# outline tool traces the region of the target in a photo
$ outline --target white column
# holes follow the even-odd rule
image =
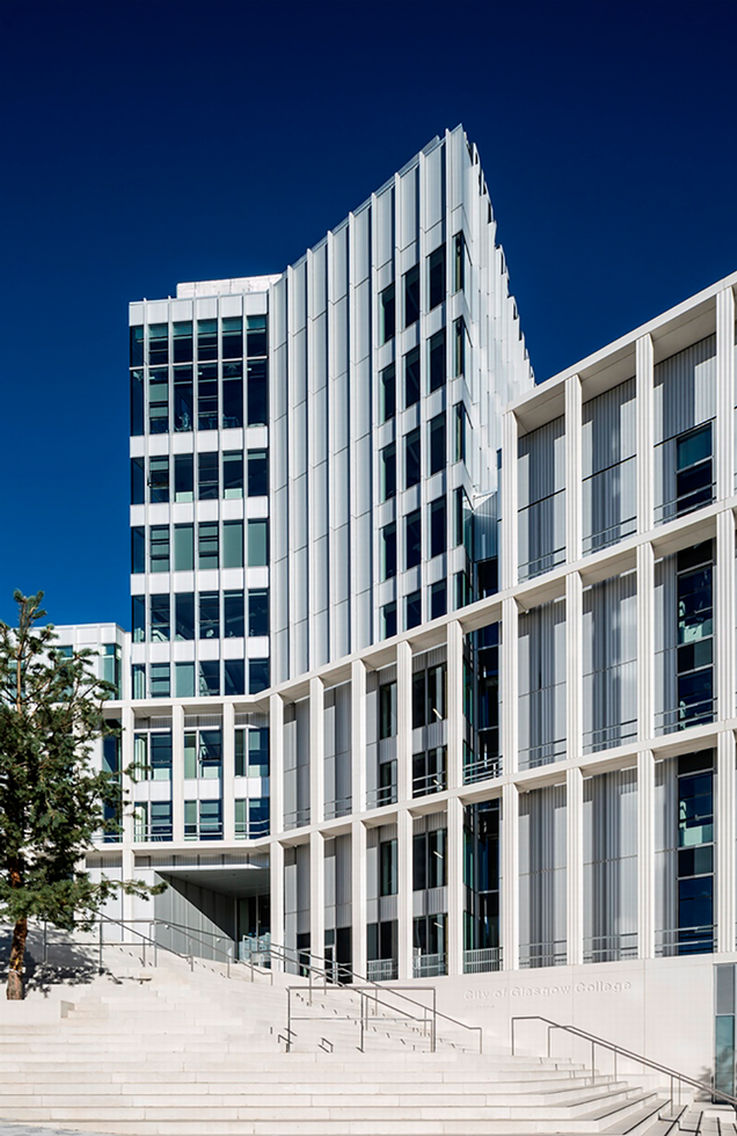
[[[355,660],[351,667],[351,785],[352,811],[359,814],[365,810],[366,784],[366,665],[360,660]]]
[[[501,494],[502,505],[501,518],[501,550],[500,581],[502,590],[513,586],[517,583],[518,560],[518,514],[517,471],[518,425],[514,412],[508,411],[502,416],[502,449]]]
[[[270,774],[269,781],[270,803],[270,829],[272,834],[283,832],[284,770],[284,702],[279,694],[271,694],[269,702],[269,718]],[[282,923],[279,934],[283,934],[283,907],[282,910]]]
[[[567,856],[567,871],[566,875],[567,893],[566,923],[567,927],[567,961],[569,965],[580,965],[583,961],[583,938],[584,916],[583,893],[583,777],[580,767],[567,770],[566,781]]]
[[[717,950],[721,952],[732,952],[736,950],[735,924],[737,916],[735,898],[736,881],[735,860],[735,849],[737,841],[737,828],[735,814],[735,804],[737,785],[735,766],[735,737],[733,731],[722,731],[718,737],[716,791],[716,900],[715,921],[717,925]]]
[[[133,785],[123,772],[122,780],[123,796],[128,802],[124,809],[122,817],[122,877],[124,881],[136,878],[133,844],[134,836],[133,795]],[[128,706],[121,709],[121,767],[124,771],[134,761],[134,736],[135,714],[132,707]],[[123,921],[129,921],[135,917],[135,900],[133,896],[122,893],[120,910]]]
[[[447,812],[447,860],[446,864],[447,880],[447,897],[448,911],[447,926],[448,942],[447,948],[448,975],[463,974],[463,901],[464,897],[463,878],[463,805],[459,798],[448,799]]]
[[[736,621],[735,614],[735,535],[734,514],[730,508],[717,514],[716,565],[716,634],[715,638],[716,656],[716,692],[717,696],[716,715],[719,720],[731,719],[734,715],[735,693],[735,650],[734,645]]]
[[[367,845],[365,824],[358,820],[353,820],[351,828],[351,906],[352,928],[352,969],[358,976],[366,976],[367,968],[367,884],[366,872]]]
[[[502,794],[501,841],[502,846],[500,911],[502,954],[502,965],[505,970],[516,970],[519,966],[519,793],[516,785],[510,783],[503,786]]]
[[[406,802],[412,799],[412,654],[409,642],[400,642],[397,647],[397,787],[399,803]]]
[[[576,562],[581,555],[582,487],[582,458],[581,449],[582,427],[582,395],[579,375],[573,375],[566,380],[565,387],[566,467],[566,544],[568,561]]]
[[[284,946],[284,847],[277,841],[272,841],[269,848],[270,866],[270,900],[271,940],[278,946]],[[283,971],[283,961],[279,958],[272,958],[272,970]]]
[[[638,531],[648,531],[653,525],[653,503],[654,465],[653,432],[653,344],[650,335],[645,335],[636,340],[636,391],[637,413],[637,460],[638,486],[637,493]]]
[[[413,819],[408,809],[402,807],[397,814],[398,885],[398,978],[403,981],[412,977],[413,920],[413,868],[412,863]]]
[[[638,858],[637,862],[638,882],[638,958],[654,958],[655,924],[654,913],[655,901],[654,824],[654,761],[652,751],[642,750],[637,756],[638,782],[637,787],[638,837],[637,842]]]
[[[654,667],[663,665],[663,661],[654,657],[654,608],[655,604],[654,587],[654,553],[650,543],[637,546],[637,689],[638,739],[643,742],[653,736],[654,692]]]
[[[185,795],[184,772],[184,708],[180,705],[173,705],[172,710],[172,836],[174,844],[182,844],[184,840],[184,803]]]
[[[222,767],[223,821],[224,842],[232,842],[235,838],[235,814],[234,799],[235,753],[234,737],[235,723],[235,713],[233,703],[224,703],[222,728],[223,732]]]
[[[579,572],[572,572],[566,578],[566,715],[567,757],[575,760],[579,758],[582,752],[582,604],[582,581]]]
[[[735,342],[735,303],[732,288],[727,288],[717,294],[716,301],[717,374],[716,469],[716,495],[719,500],[732,496],[735,490],[734,448],[735,444],[734,432],[735,396],[734,356]]]
[[[502,698],[501,713],[501,751],[503,755],[503,773],[514,773],[518,768],[518,609],[516,601],[512,596],[502,601],[502,632],[500,650],[500,682]]]
[[[310,745],[310,820],[313,825],[322,823],[324,813],[324,685],[321,679],[315,677],[310,680],[309,717]],[[319,953],[323,953],[322,947]]]
[[[460,622],[454,619],[447,626],[447,755],[448,787],[452,789],[462,786],[463,781],[463,738],[464,734],[463,711],[463,634]]]
[[[324,839],[322,833],[314,831],[310,834],[310,949],[314,964],[320,967],[325,954],[325,884]]]

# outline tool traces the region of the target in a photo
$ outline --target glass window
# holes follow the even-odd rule
[[[193,593],[176,593],[175,598],[175,639],[180,640],[193,640],[195,636],[194,597]]]
[[[251,659],[249,662],[249,693],[256,693],[268,688],[270,680],[270,670],[269,659]]]
[[[396,680],[379,685],[379,740],[384,740],[395,735],[397,731],[397,695]]]
[[[136,526],[131,528],[131,569],[132,573],[141,573],[145,572],[145,529],[141,526]]]
[[[466,257],[465,244],[465,240],[462,232],[458,232],[454,237],[454,291],[462,291],[465,286],[465,261]]]
[[[130,378],[130,407],[131,435],[136,436],[144,435],[144,394],[143,371],[139,370],[132,370]]]
[[[445,468],[446,460],[446,431],[445,412],[441,412],[430,420],[429,426],[430,440],[430,475],[436,473]]]
[[[243,357],[243,318],[239,317],[226,317],[222,319],[221,334],[221,351],[223,359]]]
[[[248,496],[266,496],[268,492],[268,464],[266,451],[258,450],[247,453]]]
[[[170,598],[168,593],[163,594],[155,594],[150,596],[150,636],[152,641],[170,641]]]
[[[419,625],[421,621],[421,592],[419,589],[406,596],[405,601],[405,627],[408,629]]]
[[[191,364],[184,366],[175,366],[173,370],[173,396],[174,406],[173,410],[174,422],[174,428],[176,432],[188,432],[193,430],[194,410],[194,392],[193,369]]]
[[[426,673],[424,670],[414,673],[412,681],[412,729],[417,729],[426,726]]]
[[[394,284],[391,284],[380,293],[379,300],[379,320],[380,342],[382,344],[387,342],[395,336],[395,289]]]
[[[441,580],[431,585],[430,590],[430,618],[435,619],[445,615],[447,612],[447,585],[445,580]]]
[[[455,452],[454,457],[456,461],[466,461],[467,416],[464,405],[460,402],[455,405]]]
[[[242,591],[224,592],[224,634],[226,638],[240,638],[244,636],[244,596]]]
[[[218,425],[218,371],[217,364],[202,364],[198,366],[198,384],[197,389],[198,411],[198,429],[203,430],[216,430]]]
[[[431,392],[443,386],[446,381],[445,331],[441,329],[430,338],[429,343],[429,388]]]
[[[194,529],[192,524],[174,525],[174,570],[179,571],[191,571],[194,566]]]
[[[710,423],[678,437],[676,443],[676,512],[680,515],[713,501],[712,473],[712,432]]]
[[[199,523],[198,540],[198,569],[216,569],[219,565],[219,549],[218,526],[217,522]]]
[[[268,354],[267,339],[267,317],[264,313],[263,315],[251,315],[247,316],[247,353],[249,357],[254,356],[264,356]]]
[[[132,598],[132,622],[133,642],[142,642],[145,640],[146,630],[145,605],[145,597],[141,595],[134,595]]]
[[[130,492],[132,505],[145,504],[145,491],[144,458],[133,458],[130,465],[131,479],[131,483]]]
[[[193,488],[193,454],[177,454],[174,458],[174,501],[179,502],[192,502],[194,497]]]
[[[420,307],[420,280],[419,265],[415,265],[403,276],[404,286],[404,327],[408,327],[419,319]]]
[[[381,530],[380,550],[381,562],[381,579],[386,580],[396,575],[397,559],[396,524],[393,522]]]
[[[429,310],[441,303],[445,297],[445,245],[441,245],[430,254],[428,260]]]
[[[191,662],[183,663],[178,662],[174,664],[175,676],[175,697],[182,698],[194,696],[194,663]]]
[[[398,891],[398,868],[397,839],[393,838],[386,841],[382,841],[379,846],[380,856],[380,881],[379,896],[395,895]]]
[[[447,545],[447,522],[446,499],[443,495],[430,503],[430,556],[433,557],[445,553]]]
[[[404,356],[404,404],[406,408],[420,400],[420,355],[419,348],[415,347]]]
[[[269,636],[269,595],[267,590],[250,590],[248,597],[249,636]]]
[[[222,568],[242,568],[244,561],[244,546],[243,521],[225,521],[223,527]]]
[[[149,494],[151,503],[169,503],[169,456],[161,456],[149,458]]]
[[[395,371],[394,363],[383,369],[380,374],[380,387],[379,394],[380,398],[379,417],[382,423],[389,420],[394,417],[395,413],[396,390]]]
[[[227,659],[224,662],[224,691],[225,695],[243,695],[245,692],[245,665],[243,660]]]
[[[150,533],[149,553],[150,557],[150,569],[151,573],[168,572],[170,567],[169,526],[151,526]]]
[[[151,324],[148,329],[149,343],[149,364],[154,365],[167,364],[169,361],[168,342],[168,323],[161,323],[159,324]]]
[[[380,497],[381,501],[385,501],[395,496],[396,490],[396,448],[394,443],[383,448],[380,453]]]
[[[223,362],[222,369],[223,373],[222,394],[222,428],[232,428],[243,427],[243,365],[242,361]]]
[[[197,320],[197,332],[198,348],[197,352],[199,361],[208,360],[213,360],[217,358],[217,319]]]
[[[216,591],[209,593],[201,593],[199,597],[199,639],[214,639],[219,638],[219,595]]]
[[[382,607],[381,611],[382,629],[382,638],[390,638],[397,634],[397,622],[396,603],[393,601]]]
[[[268,566],[268,531],[267,520],[248,520],[248,567]]]
[[[198,499],[217,499],[219,495],[219,476],[218,467],[219,459],[217,451],[198,453]]]
[[[466,339],[465,326],[463,318],[459,318],[454,323],[454,375],[457,377],[465,374]]]
[[[149,430],[151,434],[165,433],[169,430],[168,409],[168,369],[150,370],[149,377]]]
[[[246,729],[240,728],[236,728],[234,732],[234,771],[236,777],[246,776]]]
[[[269,775],[269,731],[267,726],[251,727],[248,732],[248,762],[251,773],[264,777]]]
[[[149,734],[150,750],[150,779],[171,781],[172,759],[172,736],[170,731],[159,733],[153,733]]]
[[[221,804],[220,800],[199,800],[199,815],[200,827],[199,836],[201,840],[219,839],[222,835]]]
[[[152,698],[161,697],[170,697],[170,667],[169,663],[152,663],[150,666],[150,694]]]
[[[223,453],[223,494],[225,499],[237,499],[243,497],[243,453],[238,451]]]
[[[142,699],[146,697],[146,671],[145,664],[133,664],[131,670],[133,697],[135,699]]]
[[[268,407],[267,359],[249,360],[247,367],[247,398],[248,426],[268,425]]]
[[[216,696],[220,694],[220,677],[219,679],[220,665],[218,660],[208,660],[199,662],[199,696]]]
[[[173,359],[174,363],[185,363],[193,361],[193,328],[192,321],[178,321],[173,323],[172,327],[173,339]]]
[[[144,327],[140,325],[130,327],[129,332],[130,362],[130,367],[138,367],[143,365],[144,359],[143,351],[144,347]]]
[[[417,509],[408,514],[405,518],[405,567],[409,569],[420,564],[422,557],[421,524],[421,510]]]
[[[418,426],[406,435],[404,440],[405,456],[405,488],[408,488],[420,482],[421,474],[420,430]]]

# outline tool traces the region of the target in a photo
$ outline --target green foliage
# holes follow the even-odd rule
[[[89,759],[95,740],[115,732],[103,717],[103,703],[115,693],[112,685],[95,677],[89,650],[75,651],[68,657],[55,646],[57,638],[53,626],[36,626],[46,613],[40,607],[43,593],[28,597],[14,593],[20,611],[17,629],[0,622],[0,915],[14,923],[34,915],[67,929],[95,914],[109,896],[120,888],[142,896],[152,890],[139,880],[122,883],[106,878],[93,882],[84,868],[84,857],[99,832],[119,829],[123,801],[119,776],[94,769]]]

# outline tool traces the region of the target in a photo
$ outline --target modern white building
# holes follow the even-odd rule
[[[124,919],[151,917],[248,943],[260,937],[375,979],[437,979],[442,998],[468,1019],[497,1014],[502,1034],[512,1013],[538,1013],[579,1024],[688,1072],[715,1067],[720,1088],[733,1092],[737,887],[735,476],[735,273],[536,387],[528,360],[478,153],[459,127],[429,145],[294,265],[277,276],[178,285],[176,298],[131,304],[131,633],[78,629],[76,635],[121,651],[121,698],[108,705],[123,734],[108,769],[141,763],[122,837],[104,841],[89,861],[97,870],[169,881],[170,889],[147,906],[124,896],[115,913]]]

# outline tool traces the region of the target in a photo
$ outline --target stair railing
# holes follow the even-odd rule
[[[437,993],[435,987],[387,987],[383,994],[392,995],[395,991],[420,990],[432,993],[432,1006],[409,999],[424,1011],[422,1015],[392,1005],[381,997],[374,984],[364,987],[354,984],[333,987],[334,991],[360,996],[358,1015],[347,1013],[342,1015],[330,1014],[324,1015],[308,1014],[300,1015],[293,1012],[292,993],[298,997],[307,991],[304,986],[290,986],[286,988],[287,1004],[286,1051],[291,1052],[292,1038],[298,1036],[291,1024],[296,1021],[345,1021],[359,1023],[359,1052],[365,1052],[365,1035],[370,1016],[370,1004],[374,1005],[374,1013],[378,1014],[378,1005],[394,1011],[394,1015],[381,1015],[381,1023],[396,1022],[421,1024],[423,1036],[427,1036],[429,1026],[429,1051],[435,1054],[437,1046]],[[307,987],[310,999],[312,1005],[311,993]]]
[[[591,1050],[591,1069],[592,1085],[595,1077],[595,1052],[598,1047],[612,1053],[614,1062],[614,1078],[617,1079],[617,1057],[638,1063],[655,1072],[666,1076],[669,1080],[669,1097],[667,1103],[672,1111],[675,1099],[674,1086],[678,1084],[678,1105],[681,1105],[681,1086],[686,1085],[702,1091],[713,1097],[718,1097],[720,1102],[730,1104],[737,1112],[737,1098],[689,1076],[617,1044],[572,1025],[559,1023],[539,1015],[518,1015],[511,1018],[511,1044],[512,1056],[516,1056],[516,1024],[525,1021],[535,1021],[543,1023],[547,1026],[547,1057],[551,1058],[551,1044],[552,1034],[557,1031],[565,1032],[590,1044]]]

